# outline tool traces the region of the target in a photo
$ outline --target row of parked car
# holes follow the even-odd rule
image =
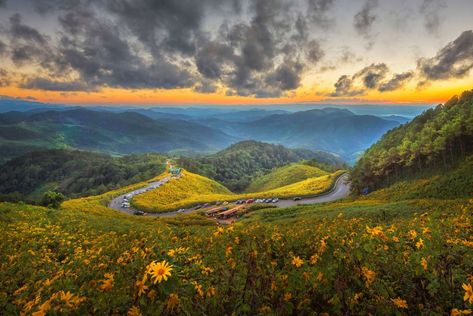
[[[243,204],[260,203],[277,203],[279,200],[279,198],[269,198],[265,199],[257,199],[239,200],[234,203],[236,204]]]

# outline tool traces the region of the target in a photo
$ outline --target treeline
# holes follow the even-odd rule
[[[455,96],[443,105],[439,105],[433,109],[429,109],[409,123],[392,130],[383,136],[381,140],[368,149],[360,160],[356,164],[352,173],[352,188],[356,194],[366,189],[373,190],[392,183],[407,176],[433,169],[443,168],[447,169],[473,152],[473,90],[464,92],[460,97]]]
[[[165,167],[165,157],[158,154],[143,154],[120,157],[112,157],[107,155],[74,150],[46,150],[29,153],[9,161],[0,167],[0,200],[7,201],[19,201],[38,202],[46,191],[55,191],[63,194],[67,197],[73,197],[100,194],[116,188],[149,179],[164,171]]]
[[[341,162],[341,160],[331,154],[322,152],[314,152],[309,150],[291,149],[285,148],[284,146],[264,143],[255,141],[244,141],[233,145],[228,148],[213,155],[196,158],[180,158],[177,163],[187,170],[213,179],[221,183],[234,192],[241,192],[246,189],[253,179],[267,173],[273,169],[293,162],[297,162],[303,160],[314,159],[328,165]]]

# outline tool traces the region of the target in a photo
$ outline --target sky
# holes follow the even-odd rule
[[[369,104],[433,104],[443,102],[453,96],[473,87],[473,0],[170,0],[0,0],[0,95],[48,102],[78,104],[219,104],[223,105],[312,103]]]

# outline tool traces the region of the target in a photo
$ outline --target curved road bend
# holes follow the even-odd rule
[[[315,204],[333,201],[347,197],[350,193],[350,184],[348,181],[348,174],[343,174],[337,179],[333,188],[329,192],[311,197],[305,197],[298,201],[295,201],[291,199],[281,199],[276,203],[272,203],[272,205],[281,208],[292,206],[310,204]],[[151,182],[145,187],[118,196],[111,200],[108,207],[124,213],[132,215],[136,210],[132,208],[123,208],[121,205],[124,197],[129,194],[134,195],[140,194],[145,192],[149,189],[156,189],[168,182],[171,178],[171,176],[167,177],[155,182]],[[185,209],[183,212],[179,213],[175,211],[163,213],[146,213],[146,216],[165,217],[176,216],[174,215],[189,213],[196,210],[193,208]]]

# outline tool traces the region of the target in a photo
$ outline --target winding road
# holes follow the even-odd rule
[[[329,191],[322,194],[301,198],[303,199],[296,201],[289,199],[282,199],[275,203],[271,203],[276,207],[282,208],[299,205],[315,204],[333,201],[347,197],[350,192],[350,184],[348,180],[348,175],[346,172],[337,179],[333,188]],[[169,176],[158,181],[151,182],[145,187],[120,195],[111,200],[108,207],[127,214],[133,215],[136,210],[132,208],[126,208],[122,207],[122,203],[125,196],[132,196],[146,192],[152,189],[156,189],[168,182],[173,177]],[[163,217],[169,217],[192,212],[196,210],[195,208],[182,210],[181,212],[175,211],[163,213],[145,213],[146,216]]]

